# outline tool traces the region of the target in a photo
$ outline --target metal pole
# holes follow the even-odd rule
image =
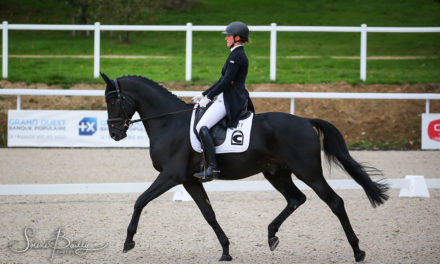
[[[17,110],[21,110],[21,95],[17,95]]]
[[[186,57],[185,76],[185,80],[187,81],[191,81],[192,75],[192,23],[187,23],[186,26],[187,26],[186,35]]]
[[[2,77],[6,79],[8,76],[8,23],[7,21],[3,21],[2,26],[2,70]]]
[[[94,37],[94,78],[98,78],[99,77],[100,67],[100,22],[95,22]]]
[[[275,81],[276,79],[276,47],[277,39],[276,41],[277,35],[276,26],[278,25],[275,23],[271,23],[270,38],[270,79],[271,81]]]
[[[367,60],[367,26],[366,24],[362,24],[361,27],[361,46],[360,65],[360,78],[362,81],[366,81]]]
[[[425,113],[428,114],[429,114],[430,110],[430,101],[428,98],[425,103]]]

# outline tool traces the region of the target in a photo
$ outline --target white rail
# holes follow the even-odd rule
[[[10,184],[0,185],[0,196],[11,195],[62,195],[85,194],[105,194],[128,193],[141,193],[151,186],[151,182],[127,182],[123,183],[97,183],[75,184]],[[414,197],[429,197],[429,189],[440,189],[440,179],[432,178],[425,179],[422,175],[421,183],[412,181],[407,177],[403,178],[384,179],[391,189],[401,189],[399,196]],[[215,182],[204,183],[204,186],[207,192],[230,191],[228,192],[247,191],[275,191],[274,187],[267,181],[251,181],[247,180],[229,181],[216,180]],[[336,190],[358,190],[363,188],[351,179],[326,180],[332,188]],[[309,186],[299,180],[293,180],[294,184],[301,190],[311,190]],[[171,188],[168,192],[179,192],[183,190],[182,185]],[[425,188],[426,196],[421,196],[419,190],[413,190],[421,186]],[[410,194],[402,195],[402,190],[406,190]]]
[[[3,78],[8,78],[8,30],[62,30],[69,31],[73,30],[90,31],[94,31],[94,77],[99,78],[100,60],[100,34],[101,30],[117,31],[186,31],[186,49],[185,80],[190,81],[192,76],[192,32],[197,31],[223,31],[226,26],[196,26],[191,23],[184,25],[101,25],[99,21],[92,25],[68,25],[28,24],[9,24],[6,20],[1,24],[3,40],[2,51],[2,74]],[[249,26],[250,31],[270,32],[270,80],[276,80],[276,54],[277,32],[348,32],[361,33],[360,46],[360,80],[366,81],[367,65],[367,32],[396,33],[440,33],[440,27],[367,27],[366,23],[358,27],[315,26],[278,26],[275,22],[268,26]]]
[[[302,99],[306,98],[315,99],[375,99],[398,100],[425,100],[425,113],[430,113],[430,100],[440,100],[440,94],[430,93],[339,93],[317,92],[250,92],[250,96],[253,98],[283,98],[291,100],[291,106],[290,111],[293,115],[295,111],[295,99]],[[21,110],[21,95],[47,96],[104,96],[104,90],[74,90],[52,89],[0,89],[0,95],[8,95],[17,96],[17,110]],[[200,91],[171,91],[176,95],[182,97],[192,97],[200,93]]]

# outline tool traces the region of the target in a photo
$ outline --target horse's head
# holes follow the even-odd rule
[[[132,99],[124,95],[120,89],[118,79],[110,80],[105,74],[101,73],[102,77],[107,84],[105,92],[105,98],[107,106],[108,120],[107,120],[110,137],[117,141],[118,141],[126,137],[128,135],[126,133],[129,127],[129,123],[131,119],[135,112],[135,104]]]

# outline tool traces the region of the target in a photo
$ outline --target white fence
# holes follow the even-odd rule
[[[306,98],[317,99],[379,99],[402,100],[402,99],[409,100],[425,100],[425,113],[430,113],[430,100],[440,100],[440,94],[428,93],[339,93],[317,92],[250,92],[250,96],[253,98],[279,98],[290,99],[291,101],[290,113],[294,115],[295,105],[295,99],[302,99]],[[21,110],[21,95],[56,96],[104,96],[104,90],[74,90],[52,89],[0,89],[0,95],[10,95],[17,96],[17,110]],[[199,94],[201,91],[171,91],[176,95],[182,97],[191,97]]]
[[[186,31],[186,54],[185,79],[190,82],[192,75],[192,35],[194,31],[224,31],[226,26],[196,26],[191,23],[184,25],[172,25],[168,26],[162,25],[101,25],[99,21],[92,25],[52,25],[20,24],[9,24],[4,20],[1,26],[2,30],[2,66],[2,74],[3,78],[8,78],[8,30],[50,30],[71,31],[75,30],[88,31],[94,31],[94,77],[98,79],[100,66],[100,34],[101,30],[114,31]],[[396,33],[440,33],[440,27],[367,27],[366,23],[358,27],[322,26],[280,26],[273,23],[269,26],[249,26],[250,31],[270,32],[270,80],[276,80],[276,54],[277,32],[352,32],[361,34],[360,43],[360,79],[365,82],[367,74],[367,32]]]

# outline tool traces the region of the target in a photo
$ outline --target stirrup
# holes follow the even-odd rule
[[[203,170],[202,172],[194,173],[193,176],[202,180],[209,180],[218,179],[220,172],[219,170],[215,169],[213,169],[210,165],[209,167]]]

